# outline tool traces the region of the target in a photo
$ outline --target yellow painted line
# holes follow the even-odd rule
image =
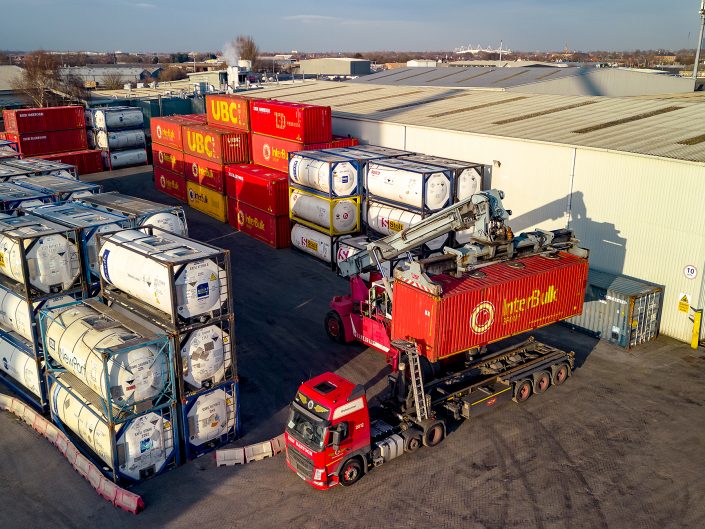
[[[511,388],[512,387],[507,387],[507,388],[488,396],[472,404],[473,406],[481,403],[487,400],[503,393],[510,390]]]

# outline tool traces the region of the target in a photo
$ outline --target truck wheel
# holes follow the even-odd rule
[[[445,435],[445,428],[443,422],[437,422],[429,427],[423,434],[423,445],[429,447],[433,447],[437,445],[444,439]]]
[[[404,439],[404,448],[405,452],[413,452],[417,450],[417,449],[421,447],[422,443],[421,439],[419,435],[415,433],[408,433],[408,431],[401,435]]]
[[[339,481],[342,486],[350,486],[357,482],[362,477],[363,473],[362,466],[357,458],[348,460],[344,463],[339,474]]]
[[[515,388],[515,400],[520,403],[528,400],[532,393],[532,385],[531,381],[527,379],[524,379],[517,382]]]
[[[551,381],[551,377],[549,373],[544,370],[536,375],[533,389],[535,394],[540,394],[545,392],[549,388]]]
[[[561,364],[557,366],[557,367],[553,375],[552,380],[553,384],[557,386],[565,382],[569,375],[570,371],[569,366],[565,364]]]
[[[346,343],[345,336],[345,332],[342,320],[339,314],[334,311],[329,311],[326,315],[324,321],[325,329],[328,336],[332,341],[343,344]]]

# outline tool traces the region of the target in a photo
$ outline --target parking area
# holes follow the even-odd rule
[[[575,352],[577,366],[571,381],[519,406],[511,404],[498,411],[464,423],[436,448],[425,448],[370,473],[354,487],[317,492],[289,471],[282,456],[243,466],[217,468],[211,454],[133,488],[145,498],[146,511],[134,517],[103,501],[48,442],[9,414],[0,412],[0,528],[160,527],[196,529],[250,527],[452,527],[497,529],[516,526],[546,528],[705,528],[705,393],[705,353],[665,337],[628,352],[556,325],[535,333],[538,339]],[[274,250],[192,209],[186,208],[191,237],[231,250],[243,437],[237,443],[246,444],[274,437],[283,431],[288,404],[300,382],[328,369],[366,386],[372,396],[383,389],[387,373],[382,355],[359,346],[340,346],[328,341],[322,322],[330,297],[346,292],[347,283],[313,258],[291,250]],[[124,193],[166,203],[177,202],[153,189],[149,167],[106,173],[87,178]]]

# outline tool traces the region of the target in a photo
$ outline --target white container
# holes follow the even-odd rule
[[[23,238],[25,248],[29,240],[36,241],[25,253],[29,275],[29,284],[41,291],[47,293],[71,288],[80,273],[80,261],[77,247],[62,234],[54,233],[37,237],[37,233],[61,230],[60,226],[37,218],[32,215],[0,221],[0,273],[25,284],[21,253],[20,238]]]
[[[31,343],[34,343],[33,329],[35,321],[34,315],[39,307],[48,308],[66,304],[76,300],[68,296],[60,296],[54,297],[42,302],[37,302],[33,303],[31,314],[28,302],[13,292],[0,286],[0,325],[6,329],[13,331]]]
[[[223,302],[221,294],[227,295],[227,291],[221,291],[221,275],[224,271],[208,256],[220,255],[216,251],[188,239],[164,232],[152,237],[140,230],[125,230],[105,238],[99,252],[101,277],[109,284],[167,314],[173,322],[177,317],[189,318],[219,310]],[[170,281],[167,263],[174,263],[174,283]],[[191,255],[193,259],[183,264],[186,255]],[[176,315],[173,310],[174,305],[176,309]]]
[[[225,435],[231,430],[235,428],[235,408],[232,396],[222,388],[218,388],[205,394],[198,396],[186,415],[186,420],[188,427],[188,442],[197,447]]]
[[[340,156],[328,154],[320,151],[301,151],[293,153],[289,161],[289,174],[291,181],[299,185],[307,187],[332,195],[342,197],[356,194],[358,189],[358,181],[359,177],[357,169],[350,159]]]
[[[117,150],[142,147],[146,146],[146,138],[143,129],[135,130],[98,131],[96,135],[96,147],[105,150]]]
[[[0,369],[18,382],[41,400],[42,396],[39,367],[37,361],[31,354],[31,344],[27,343],[23,349],[0,336]],[[18,336],[12,337],[20,343],[24,343]]]
[[[115,169],[123,167],[142,165],[147,164],[147,152],[144,148],[131,149],[120,151],[102,152],[105,165],[111,169]]]
[[[174,452],[172,423],[167,417],[155,412],[149,412],[114,426],[112,432],[107,420],[101,410],[83,390],[72,377],[63,375],[53,382],[49,390],[49,401],[52,412],[65,426],[79,437],[94,451],[96,455],[114,471],[135,480],[141,479],[141,471],[157,472],[163,468]],[[112,449],[113,438],[115,442],[115,453]]]
[[[331,263],[333,239],[332,237],[307,227],[299,224],[295,224],[292,229],[291,236],[291,241],[293,245],[301,250],[329,263]]]
[[[382,235],[390,235],[401,231],[421,221],[423,216],[415,212],[393,207],[375,201],[369,200],[367,206],[367,223],[370,229]],[[426,243],[426,246],[431,250],[439,250],[444,246],[448,238],[447,233]]]
[[[359,216],[358,205],[354,199],[341,199],[331,200],[305,193],[293,188],[290,194],[289,205],[292,216],[300,218],[322,227],[330,229],[335,233],[347,233],[355,230],[359,223]]]
[[[388,160],[384,164],[394,164],[398,166],[389,166],[380,164],[373,161],[368,164],[366,179],[366,187],[369,195],[374,196],[417,208],[427,208],[432,211],[440,210],[448,204],[451,194],[451,182],[447,175],[439,170],[435,173],[431,170],[426,174],[409,169],[412,166],[421,164],[406,164],[399,160]]]
[[[141,338],[136,333],[122,325],[118,321],[83,304],[46,310],[43,336],[44,351],[104,400],[120,407],[131,405],[157,396],[168,382],[167,364],[168,356],[165,350],[161,350],[155,345],[142,346],[104,358],[102,350],[113,347],[116,352],[125,347],[125,343]]]
[[[142,128],[144,125],[144,119],[141,109],[132,107],[122,107],[114,108],[99,108],[94,110],[94,115],[93,119],[95,128],[106,130],[133,128]]]

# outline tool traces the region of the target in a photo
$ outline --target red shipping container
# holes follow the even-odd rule
[[[303,144],[299,142],[252,133],[250,137],[252,157],[253,164],[261,165],[279,171],[288,173],[288,156],[290,152],[305,150],[314,150],[330,148],[331,146],[330,142],[325,143]]]
[[[84,175],[103,171],[103,164],[101,150],[82,150],[77,151],[44,155],[39,156],[43,159],[56,161],[76,166],[78,175]]]
[[[184,202],[187,202],[187,189],[185,177],[181,174],[172,173],[171,171],[158,167],[154,167],[154,178],[155,188],[167,194]]]
[[[88,149],[86,131],[85,129],[73,129],[56,131],[40,132],[25,134],[6,133],[7,139],[18,143],[20,153],[25,156],[35,156],[45,154],[83,150]]]
[[[160,167],[176,173],[183,174],[184,170],[184,155],[182,151],[155,143],[152,143],[152,153],[153,165],[156,167]]]
[[[271,100],[251,100],[250,105],[250,124],[252,132],[291,140],[303,143],[318,143],[329,142],[332,137],[331,111],[330,107],[319,106]]]
[[[354,137],[349,137],[337,136],[333,135],[331,142],[331,148],[342,148],[353,147],[359,145],[359,139]]]
[[[238,230],[275,248],[286,248],[290,246],[290,223],[288,215],[275,216],[267,213],[241,201],[237,201],[237,208]]]
[[[420,352],[432,362],[521,333],[554,323],[581,313],[587,280],[588,260],[563,252],[556,258],[534,256],[514,261],[492,264],[481,269],[482,276],[463,275],[460,279],[444,274],[433,276],[432,280],[441,286],[442,294],[436,295],[402,279],[395,279],[391,339],[414,339],[420,346]]]
[[[182,127],[185,125],[205,123],[205,115],[193,114],[189,115],[181,115],[162,117],[154,117],[150,119],[151,142],[170,147],[180,151],[183,149],[183,140]]]
[[[13,110],[3,110],[3,118],[5,125],[5,131],[17,134],[22,134],[73,129],[85,129],[85,121],[84,108],[80,106],[63,106],[59,107],[34,108]]]
[[[207,120],[208,124],[221,126],[226,128],[245,131],[249,131],[249,99],[230,94],[222,94],[220,95],[206,95],[206,104]]]
[[[238,211],[237,200],[233,197],[227,197],[227,220],[229,225],[233,228],[237,230],[238,228],[238,224],[237,215]]]
[[[233,197],[256,208],[276,216],[289,214],[288,181],[288,174],[253,164],[226,165],[226,191],[228,196]]]
[[[184,175],[186,179],[197,183],[223,194],[225,187],[225,166],[217,162],[214,162],[193,156],[188,154],[184,154]]]
[[[185,125],[183,129],[183,149],[184,153],[223,164],[236,163],[245,163],[249,161],[249,133],[208,125]]]

